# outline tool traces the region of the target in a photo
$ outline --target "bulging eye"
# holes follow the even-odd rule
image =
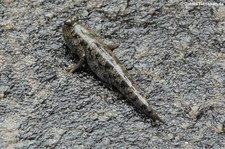
[[[73,16],[75,17],[72,17],[65,21],[65,25],[69,25],[70,26],[74,24],[75,22],[79,22],[77,21],[79,20],[77,16]]]
[[[76,22],[80,19],[76,16],[73,16],[71,19],[72,22]]]
[[[67,25],[71,25],[72,23],[71,24],[72,20],[70,19],[66,20],[64,23]]]

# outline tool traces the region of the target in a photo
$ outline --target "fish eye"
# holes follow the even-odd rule
[[[76,22],[80,19],[76,16],[75,16],[71,18],[72,22]]]
[[[75,17],[72,17],[65,21],[65,25],[67,25],[71,26],[72,25],[79,20],[77,16],[73,16]]]

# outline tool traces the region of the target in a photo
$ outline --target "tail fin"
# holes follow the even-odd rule
[[[149,112],[151,113],[148,114],[155,122],[156,120],[164,124],[166,124],[166,122],[161,119],[158,115],[159,114],[155,114],[157,113],[153,110]]]

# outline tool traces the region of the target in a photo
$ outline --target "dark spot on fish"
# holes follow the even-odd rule
[[[95,55],[96,59],[100,62],[102,62],[103,57],[102,57],[100,53],[96,53],[95,51]],[[102,64],[103,63],[101,63],[101,64]]]
[[[99,48],[101,48],[101,45],[97,42],[95,42],[95,45]]]
[[[109,73],[105,73],[102,75],[106,78],[109,78]]]
[[[148,109],[146,108],[148,107],[144,104],[143,103],[140,107],[144,110]]]
[[[88,48],[88,53],[89,51],[91,55],[95,55],[96,52],[93,50],[92,49],[89,45],[87,48]]]
[[[117,74],[116,70],[114,70],[116,69],[112,67],[111,72],[112,77],[115,78],[116,78]]]
[[[95,55],[96,56],[94,51],[92,50],[91,49],[89,46],[87,52],[88,52],[89,58],[94,59],[95,59]]]
[[[82,34],[84,34],[83,30],[82,29],[80,30]]]
[[[87,46],[87,42],[84,40],[80,40],[80,43],[81,45],[86,47]]]
[[[127,85],[126,81],[124,80],[123,79],[120,83],[121,86],[126,87]]]
[[[136,98],[136,96],[133,90],[127,85],[121,87],[125,88],[125,93],[129,95],[131,98],[131,96]]]
[[[77,34],[76,34],[72,32],[71,35],[72,33],[73,38],[77,39],[78,38]]]
[[[105,68],[110,69],[112,68],[111,64],[107,61],[106,60],[105,67]]]
[[[138,101],[138,98],[133,92],[129,94],[130,99],[134,102]]]

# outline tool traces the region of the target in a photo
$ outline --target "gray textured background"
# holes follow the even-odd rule
[[[141,148],[145,147],[168,148],[225,148],[225,61],[225,6],[214,6],[210,5],[194,6],[180,0],[167,2],[156,0],[150,2],[146,0],[91,0],[63,1],[59,0],[47,2],[43,0],[33,1],[26,1],[0,0],[0,148],[115,148],[124,147]],[[129,71],[159,114],[169,125],[153,125],[150,119],[147,119],[141,114],[114,89],[97,78],[87,68],[73,74],[67,73],[64,68],[78,60],[67,54],[62,35],[62,24],[68,17],[76,14],[82,18],[82,22],[94,29],[103,37],[112,40],[121,45],[114,52]]]

